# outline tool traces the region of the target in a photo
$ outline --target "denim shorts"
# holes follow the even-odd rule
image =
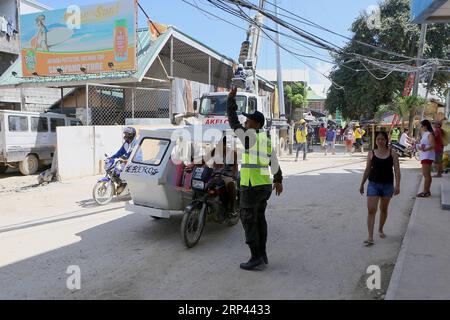
[[[370,181],[369,182],[367,189],[367,196],[383,197],[390,198],[392,197],[394,192],[394,188],[393,184],[389,183],[378,183]]]

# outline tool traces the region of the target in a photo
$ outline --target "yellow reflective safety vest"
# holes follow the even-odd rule
[[[296,139],[298,143],[305,143],[306,141],[307,134],[307,130],[306,126],[304,126],[302,131],[299,126],[298,130],[297,128],[296,135]]]
[[[396,129],[393,129],[391,133],[391,141],[398,141],[399,139],[400,130]]]
[[[240,186],[250,186],[271,185],[269,165],[272,149],[271,141],[266,132],[260,132],[256,134],[256,141],[250,149],[244,151],[242,161],[240,173]]]

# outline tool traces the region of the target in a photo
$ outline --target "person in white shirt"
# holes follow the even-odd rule
[[[400,139],[399,144],[404,147],[409,148],[411,147],[411,138],[409,138],[408,133],[409,130],[406,127],[403,132]]]
[[[421,135],[421,140],[419,146],[419,150],[421,150],[420,157],[422,168],[422,173],[424,177],[423,192],[419,193],[416,197],[430,197],[431,195],[430,189],[432,181],[431,170],[431,166],[435,159],[435,140],[434,131],[431,124],[429,120],[426,119],[421,121],[421,125],[420,129]]]

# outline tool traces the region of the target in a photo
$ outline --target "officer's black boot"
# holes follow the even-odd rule
[[[266,250],[267,249],[263,248],[261,250],[261,256],[265,264],[268,264],[268,260]]]
[[[260,265],[264,263],[263,259],[259,251],[259,248],[256,246],[249,246],[251,251],[251,257],[249,261],[245,263],[241,263],[240,266],[241,269],[247,270],[251,270]]]

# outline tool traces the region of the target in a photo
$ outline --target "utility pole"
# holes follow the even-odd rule
[[[428,24],[425,23],[421,24],[421,30],[418,49],[416,66],[419,68],[421,65],[422,60],[423,56],[424,47],[426,36],[427,29],[427,25]],[[414,123],[415,113],[416,112],[415,108],[414,108],[410,110],[409,121],[409,131],[411,136],[413,136]],[[413,88],[412,95],[418,95],[419,83],[420,78],[419,80],[420,73],[419,69],[418,69],[415,75],[414,84]]]
[[[432,69],[430,73],[430,76],[428,81],[426,90],[425,99],[427,100],[431,85],[432,82],[434,78],[435,73],[437,68],[437,64],[435,64]],[[422,109],[422,113],[421,118],[422,120],[424,118],[424,114],[427,104],[425,104]]]
[[[421,31],[419,40],[419,44],[416,64],[418,68],[421,66],[423,55],[425,41],[427,29],[427,23],[426,25],[425,23],[421,25]],[[419,80],[419,76],[420,72],[418,71],[417,70],[414,84],[413,91],[412,95],[416,95],[418,94]]]
[[[279,26],[276,22],[276,50],[277,72],[278,94],[278,99],[280,115],[280,119],[285,119],[284,89],[283,85],[282,74],[281,64],[280,51],[279,42],[280,44],[279,27]],[[275,0],[275,14],[278,18],[278,0]]]

